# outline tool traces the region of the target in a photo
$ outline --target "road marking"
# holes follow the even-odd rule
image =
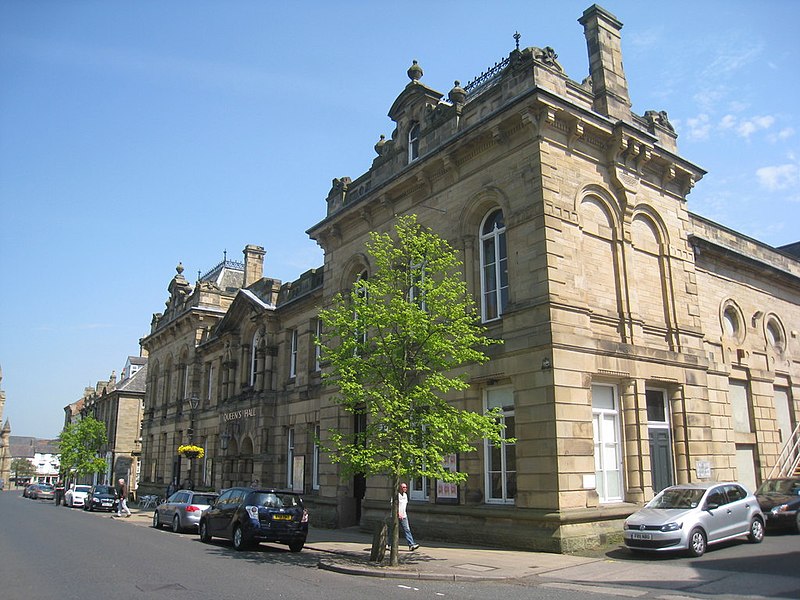
[[[605,594],[613,596],[622,596],[635,598],[645,596],[651,592],[644,590],[633,590],[622,588],[616,588],[601,586],[594,586],[565,583],[543,583],[541,587],[548,587],[588,593]]]

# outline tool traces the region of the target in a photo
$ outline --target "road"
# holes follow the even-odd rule
[[[196,535],[157,531],[141,523],[112,519],[109,515],[56,506],[51,502],[22,499],[19,491],[0,492],[0,598],[7,600],[61,600],[99,598],[104,600],[143,599],[295,599],[354,600],[379,598],[413,600],[451,598],[461,600],[546,600],[628,598],[669,600],[696,598],[719,600],[732,597],[800,598],[800,535],[772,535],[760,546],[737,542],[698,559],[634,558],[623,551],[613,551],[577,572],[565,570],[503,582],[474,582],[408,581],[345,575],[317,569],[320,554],[307,548],[297,555],[282,546],[262,544],[257,550],[237,554],[227,542],[200,543]],[[691,581],[673,579],[686,573]]]

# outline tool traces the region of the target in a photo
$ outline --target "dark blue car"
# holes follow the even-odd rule
[[[216,537],[232,540],[235,550],[243,550],[262,542],[271,542],[289,545],[291,552],[298,552],[302,550],[308,534],[308,513],[304,507],[302,498],[298,493],[269,488],[263,489],[242,488],[224,489],[214,503],[202,514],[199,525],[200,540],[207,543]]]

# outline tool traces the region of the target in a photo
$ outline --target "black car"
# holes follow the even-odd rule
[[[769,479],[763,482],[756,492],[757,499],[763,512],[767,519],[767,526],[791,527],[800,534],[800,477]]]
[[[101,510],[110,512],[116,509],[117,499],[117,494],[115,488],[109,485],[96,485],[91,488],[84,505],[84,510],[94,511],[95,510]]]
[[[302,497],[294,492],[274,489],[230,488],[223,491],[213,504],[202,514],[199,525],[200,541],[207,543],[216,537],[232,540],[235,550],[243,550],[260,542],[271,542],[287,544],[292,552],[298,552],[302,550],[308,534],[308,513],[304,507]]]

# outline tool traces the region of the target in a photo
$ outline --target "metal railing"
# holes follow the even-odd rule
[[[789,477],[796,473],[800,464],[800,422],[797,426],[787,441],[778,457],[776,464],[774,465],[767,478],[770,479],[776,477]]]

